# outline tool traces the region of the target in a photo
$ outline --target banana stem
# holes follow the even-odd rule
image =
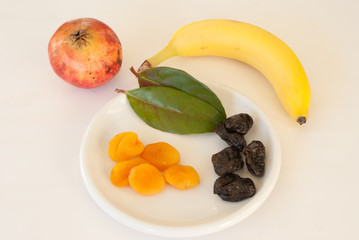
[[[143,71],[150,68],[155,67],[164,61],[174,56],[175,54],[175,52],[170,44],[168,44],[168,45],[156,54],[150,58],[144,61],[144,63],[139,67],[138,72],[142,72]]]
[[[172,47],[173,46],[169,44],[159,52],[152,57],[146,60],[153,66],[151,67],[155,67],[164,61],[174,56],[174,52]]]
[[[138,69],[137,72],[140,73],[148,69],[152,68],[152,66],[146,59]]]

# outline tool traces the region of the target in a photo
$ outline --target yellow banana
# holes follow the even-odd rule
[[[301,125],[306,122],[311,96],[310,85],[304,70],[300,62],[294,53],[285,43],[275,36],[263,29],[247,23],[237,21],[217,19],[199,21],[188,24],[177,30],[166,47],[152,57],[146,60],[138,70],[141,71],[158,65],[164,61],[174,56],[201,56],[208,55],[226,57],[238,60],[246,63],[252,66],[262,73],[269,81],[273,87],[281,102],[286,111]]]

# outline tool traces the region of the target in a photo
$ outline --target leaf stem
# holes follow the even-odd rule
[[[117,93],[122,93],[126,94],[126,91],[125,90],[116,88],[115,91]]]
[[[134,66],[131,66],[130,71],[138,78],[140,78],[140,76],[135,70],[133,67]]]

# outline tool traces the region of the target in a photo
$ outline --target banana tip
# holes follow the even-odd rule
[[[300,116],[297,118],[297,122],[301,125],[305,123],[306,123],[306,117],[304,116]]]

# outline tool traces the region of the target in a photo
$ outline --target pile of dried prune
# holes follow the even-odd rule
[[[252,141],[247,146],[245,136],[253,125],[253,119],[248,113],[241,113],[232,116],[217,125],[216,130],[217,135],[229,145],[229,146],[212,156],[212,161],[216,174],[220,176],[214,183],[214,194],[216,194],[225,201],[237,202],[253,196],[256,192],[256,188],[253,181],[249,178],[242,178],[235,172],[243,168],[245,159],[247,170],[253,175],[257,177],[263,176],[265,171],[265,148],[262,142],[257,140]]]

